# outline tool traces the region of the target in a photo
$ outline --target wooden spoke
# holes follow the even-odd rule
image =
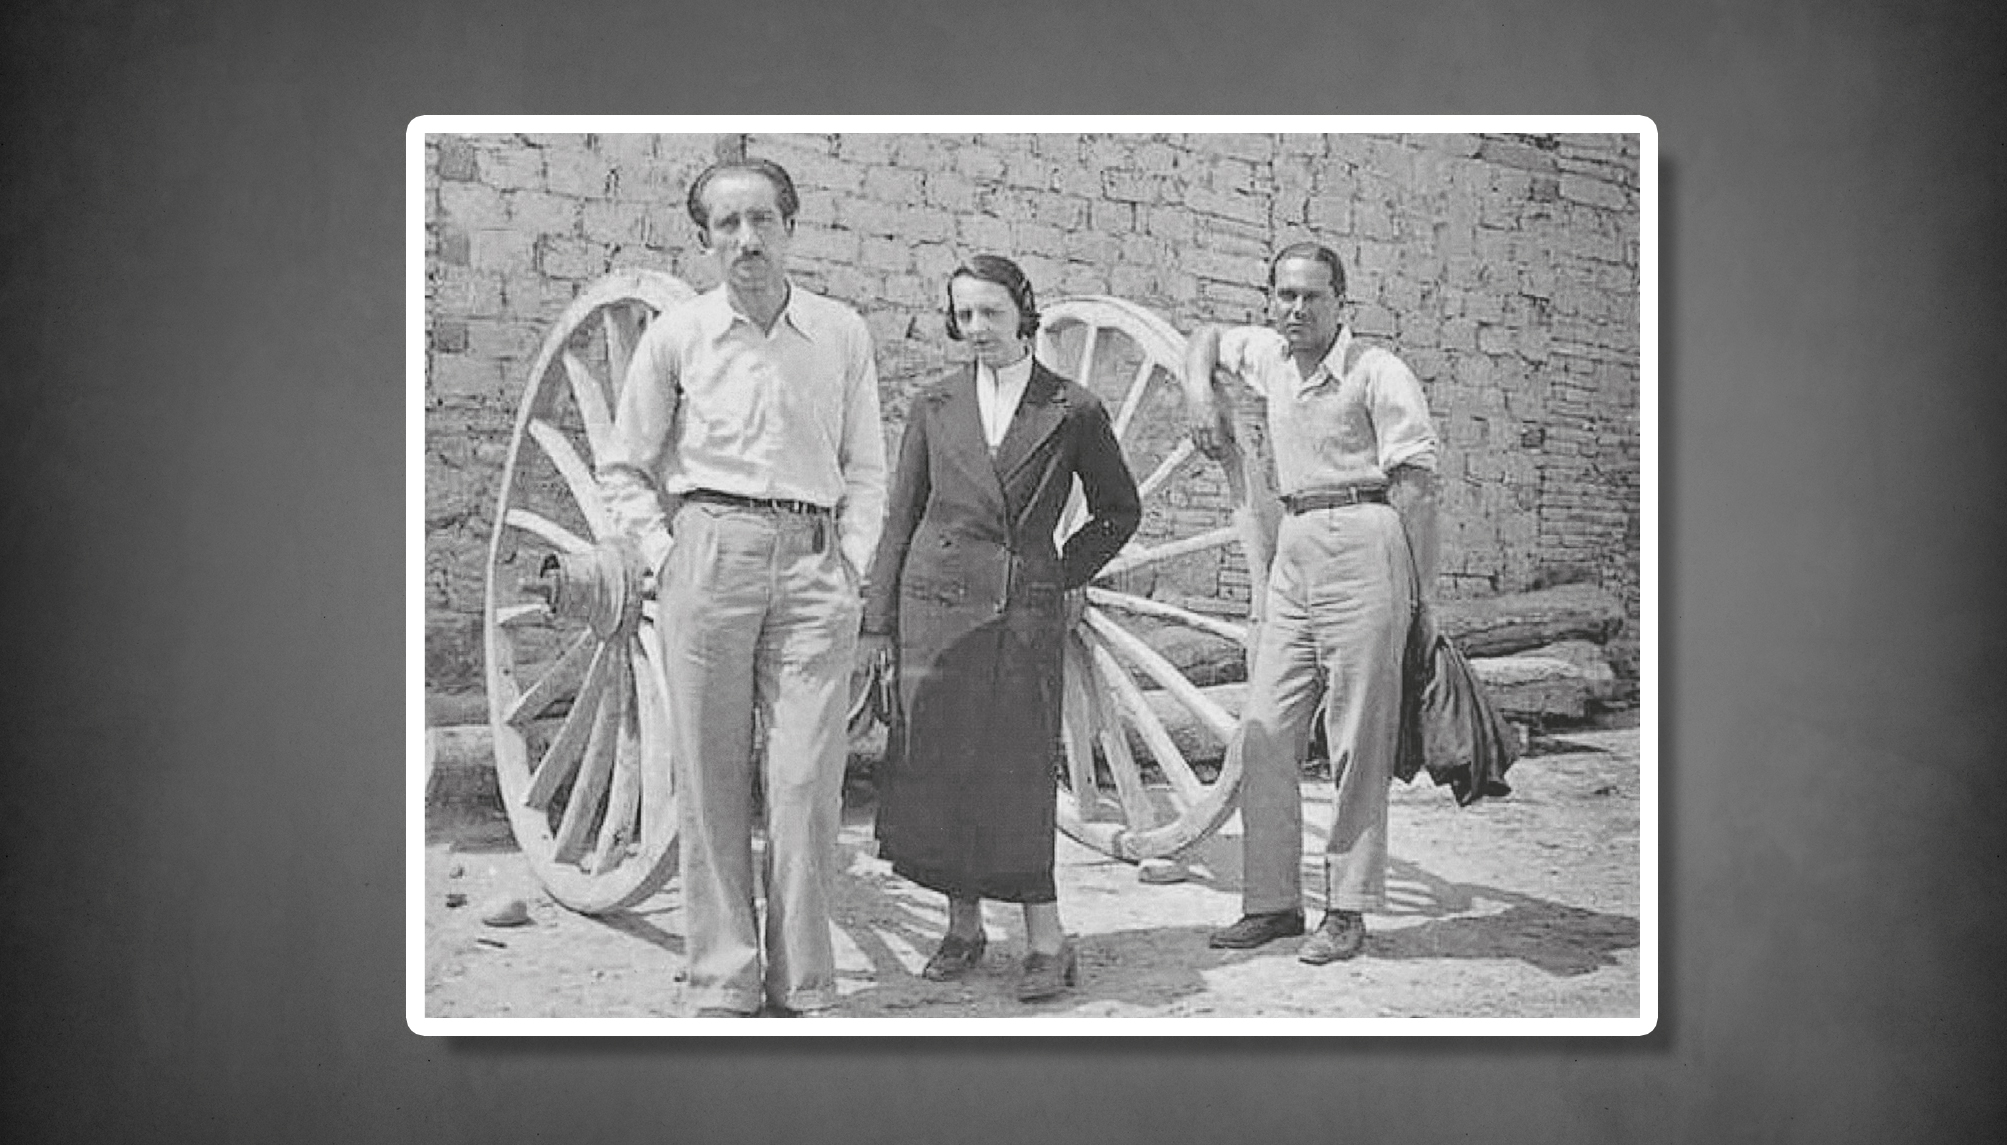
[[[524,691],[503,713],[504,723],[520,727],[539,717],[552,703],[573,693],[582,681],[595,646],[594,636],[588,631],[578,634],[559,657],[530,688]]]
[[[496,610],[496,622],[505,627],[518,625],[551,618],[551,610],[545,602],[534,601],[515,605],[501,607]]]
[[[1090,607],[1084,617],[1086,624],[1112,648],[1143,671],[1188,708],[1223,743],[1230,741],[1237,722],[1226,710],[1183,676],[1175,666],[1137,637],[1123,629],[1098,608]]]
[[[558,470],[587,521],[595,538],[609,537],[616,531],[609,512],[602,501],[591,470],[577,452],[570,439],[548,422],[532,418],[526,430],[539,444]]]
[[[1177,747],[1162,722],[1151,708],[1142,690],[1116,660],[1103,643],[1096,640],[1090,646],[1094,666],[1104,686],[1112,693],[1121,711],[1125,712],[1169,781],[1174,798],[1181,808],[1188,808],[1202,797],[1204,788]]]
[[[1086,516],[1087,512],[1084,489],[1076,477],[1067,503],[1060,516],[1056,535],[1062,539],[1069,536],[1080,527]]]
[[[1114,420],[1113,431],[1118,441],[1126,438],[1128,428],[1142,402],[1157,364],[1150,358],[1144,356],[1124,396],[1123,402]]]
[[[586,746],[588,735],[601,719],[608,686],[612,658],[605,643],[595,642],[592,658],[571,708],[532,774],[523,801],[532,808],[546,808],[559,788],[570,776]]]
[[[1107,578],[1142,566],[1238,543],[1240,536],[1239,531],[1232,526],[1224,526],[1150,548],[1134,547],[1126,549],[1105,566],[1097,579]]]
[[[568,529],[531,510],[522,508],[512,508],[507,511],[503,519],[506,524],[534,534],[562,551],[570,553],[583,553],[591,551],[591,544]]]
[[[672,845],[677,831],[677,808],[674,796],[667,685],[657,658],[658,654],[652,637],[641,639],[641,655],[633,661],[637,682],[637,698],[643,749],[643,781],[641,809],[641,837],[645,849],[653,849]]]
[[[1173,622],[1243,644],[1247,642],[1250,631],[1248,626],[1234,624],[1190,610],[1149,598],[1097,587],[1088,587],[1086,596],[1090,602],[1111,608]]]
[[[1091,390],[1091,379],[1100,328],[1089,324],[1085,329],[1081,355],[1075,380],[1082,388]]]
[[[1191,459],[1200,455],[1190,438],[1182,436],[1155,468],[1138,486],[1139,498],[1146,500],[1169,480]]]
[[[591,826],[604,801],[615,760],[628,699],[626,651],[610,644],[604,647],[609,679],[594,713],[587,744],[553,842],[553,857],[560,862],[572,862],[582,855]]]
[[[565,349],[560,357],[569,382],[570,389],[584,425],[592,455],[596,459],[602,456],[610,437],[612,420],[602,384],[592,374],[589,366],[572,349]]]
[[[1141,772],[1129,747],[1126,730],[1111,705],[1097,705],[1099,717],[1097,730],[1103,757],[1115,783],[1125,821],[1131,830],[1142,830],[1154,825],[1157,817],[1142,780]],[[1089,654],[1098,676],[1105,676],[1102,662],[1105,657],[1116,672],[1122,671],[1103,648],[1090,648]]]
[[[1069,634],[1065,640],[1062,723],[1062,736],[1067,756],[1070,787],[1077,814],[1084,820],[1099,812],[1100,802],[1094,774],[1094,729],[1098,724],[1093,693],[1089,685],[1090,665],[1083,645],[1077,636]]]
[[[637,836],[637,821],[644,779],[643,747],[639,722],[640,696],[652,683],[636,669],[643,667],[637,642],[630,640],[622,672],[621,693],[626,700],[618,726],[612,778],[593,855],[587,869],[594,873],[609,871],[624,858],[628,846]]]
[[[609,368],[609,392],[616,404],[624,387],[633,349],[638,339],[638,324],[631,309],[626,306],[612,306],[602,312],[603,335]]]

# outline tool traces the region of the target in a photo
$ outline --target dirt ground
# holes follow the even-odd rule
[[[1545,738],[1511,770],[1512,796],[1463,809],[1425,778],[1392,789],[1389,905],[1368,917],[1369,937],[1361,958],[1319,968],[1298,962],[1295,938],[1245,952],[1211,950],[1205,935],[1238,915],[1241,841],[1238,816],[1189,854],[1191,879],[1167,886],[1139,884],[1135,869],[1060,837],[1057,870],[1062,916],[1081,947],[1081,981],[1076,991],[1047,1003],[1023,1005],[1013,997],[1015,967],[1024,952],[1021,918],[1015,907],[989,906],[990,951],[982,971],[958,983],[928,983],[917,974],[944,927],[941,898],[895,878],[873,852],[868,791],[847,800],[835,903],[841,1018],[1143,1018],[1636,1017],[1640,1008],[1640,733],[1634,729],[1571,732]],[[677,883],[632,910],[598,918],[575,915],[543,895],[499,813],[461,807],[435,810],[428,819],[425,861],[425,1008],[428,1018],[616,1018],[685,1016]],[[1329,817],[1330,783],[1306,781],[1306,888],[1321,887],[1312,863]],[[530,923],[507,930],[481,924],[480,906],[507,895],[527,900]]]

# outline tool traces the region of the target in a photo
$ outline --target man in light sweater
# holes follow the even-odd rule
[[[1230,383],[1237,378],[1265,398],[1277,480],[1286,511],[1277,536],[1240,728],[1228,748],[1243,759],[1244,878],[1242,919],[1212,934],[1213,947],[1243,950],[1304,932],[1300,764],[1321,705],[1337,797],[1323,861],[1326,913],[1298,957],[1316,965],[1357,956],[1365,941],[1364,912],[1384,906],[1389,782],[1397,749],[1403,648],[1417,592],[1430,592],[1435,574],[1435,472],[1438,441],[1419,381],[1393,353],[1357,340],[1343,322],[1345,271],[1335,251],[1301,242],[1282,249],[1270,264],[1269,327],[1201,327],[1189,342],[1185,387],[1190,432],[1199,449],[1217,458],[1230,431]]]

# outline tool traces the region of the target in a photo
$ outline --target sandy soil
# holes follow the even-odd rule
[[[1354,961],[1315,968],[1296,961],[1294,938],[1250,952],[1215,951],[1204,945],[1207,932],[1238,915],[1240,828],[1237,818],[1190,854],[1192,879],[1176,886],[1142,885],[1133,868],[1060,838],[1057,865],[1062,914],[1081,946],[1081,985],[1066,997],[1030,1006],[1016,1002],[1012,989],[1023,936],[1017,908],[989,907],[990,951],[984,969],[961,982],[935,985],[917,976],[945,924],[940,897],[897,879],[872,852],[868,792],[846,805],[836,905],[842,1017],[1631,1017],[1639,1013],[1639,732],[1633,729],[1562,734],[1543,741],[1512,770],[1513,796],[1463,809],[1425,778],[1392,791],[1390,904],[1371,916],[1366,952]],[[675,883],[633,911],[593,919],[572,913],[544,897],[499,815],[461,809],[433,813],[426,848],[425,1008],[429,1017],[683,1017],[680,920]],[[1306,782],[1306,855],[1317,855],[1329,813],[1329,783]],[[506,930],[482,925],[481,904],[513,894],[528,901],[530,924]],[[449,895],[465,896],[466,906],[447,907]]]

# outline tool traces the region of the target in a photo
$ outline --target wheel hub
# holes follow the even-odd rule
[[[537,578],[521,585],[525,592],[543,598],[556,616],[585,621],[601,641],[630,635],[637,629],[646,595],[644,562],[637,548],[623,537],[602,542],[587,552],[548,554],[539,565]]]

